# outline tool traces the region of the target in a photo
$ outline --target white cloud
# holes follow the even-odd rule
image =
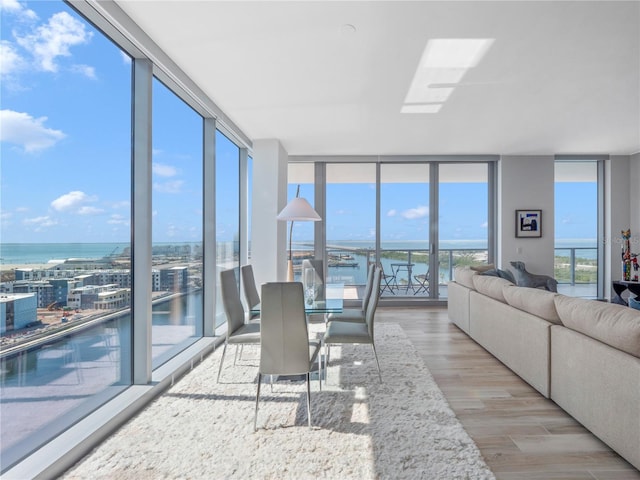
[[[96,79],[97,77],[96,78],[95,68],[87,65],[79,64],[78,65],[74,65],[70,68],[73,72],[78,73],[87,77],[88,78],[92,79]]]
[[[175,167],[168,165],[156,163],[153,163],[152,168],[153,174],[162,177],[172,177],[176,175],[177,171]]]
[[[387,212],[387,216],[390,217],[396,216],[397,212],[397,210],[393,209],[392,209]]]
[[[128,221],[127,218],[121,215],[117,214],[112,214],[107,222],[108,224],[119,225],[128,225]]]
[[[16,39],[19,44],[33,55],[40,69],[51,72],[58,72],[58,67],[56,60],[58,56],[71,56],[70,47],[86,43],[91,39],[93,33],[86,30],[85,24],[76,19],[66,12],[59,12],[50,17],[48,23],[38,26],[33,33],[22,36],[16,35]]]
[[[22,5],[16,0],[0,0],[0,8],[4,13],[14,12],[18,11],[22,9]]]
[[[83,206],[78,209],[77,213],[80,215],[99,215],[103,213],[105,212],[103,211],[105,210],[90,206]]]
[[[41,217],[27,218],[23,220],[23,224],[30,226],[35,226],[36,230],[56,225],[57,223],[56,221],[48,216],[39,216]]]
[[[86,204],[96,201],[96,197],[92,197],[81,191],[72,191],[59,197],[51,202],[51,205],[54,210],[62,212],[67,211],[85,215],[91,212],[91,207],[87,207]]]
[[[170,194],[180,193],[185,182],[181,180],[176,180],[168,182],[160,183],[154,183],[153,186],[154,190],[161,193],[172,193]]]
[[[35,118],[26,113],[9,110],[0,110],[0,122],[3,126],[0,130],[0,141],[11,143],[19,145],[28,153],[33,153],[51,147],[67,136],[61,131],[48,128],[43,125],[46,121],[48,117]]]
[[[168,225],[166,231],[166,235],[169,237],[174,237],[178,234],[180,233],[180,229],[174,225]]]
[[[23,18],[32,20],[38,18],[34,11],[25,7],[21,3],[16,0],[0,0],[0,11],[4,14],[11,14],[18,15]]]
[[[12,223],[13,213],[11,212],[0,212],[0,222],[4,227],[8,227]]]
[[[114,209],[129,208],[131,204],[130,205],[130,201],[126,200],[122,200],[124,201],[113,202],[110,206]]]
[[[3,39],[0,43],[0,74],[2,78],[6,78],[18,72],[24,68],[26,64],[24,60],[19,54],[12,43]]]
[[[422,218],[428,216],[429,212],[429,206],[419,206],[417,207],[406,210],[401,214],[403,218],[408,219],[415,219]]]

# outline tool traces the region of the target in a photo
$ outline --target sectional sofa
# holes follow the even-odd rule
[[[640,470],[640,311],[623,306],[599,301],[571,297],[535,288],[518,287],[506,279],[467,267],[457,267],[448,288],[448,312],[450,320],[468,335],[543,395],[552,400],[633,465]]]

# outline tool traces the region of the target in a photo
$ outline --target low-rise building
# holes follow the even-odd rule
[[[23,328],[37,321],[37,294],[33,293],[15,293],[11,294],[4,294],[0,295],[0,334]]]

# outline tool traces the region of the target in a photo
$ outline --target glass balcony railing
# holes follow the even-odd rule
[[[424,288],[424,277],[428,271],[429,252],[424,249],[382,249],[380,261],[389,284],[388,288],[383,288],[383,296],[398,295],[421,297],[429,297],[431,288]],[[559,292],[574,296],[593,297],[597,296],[597,249],[584,247],[555,248],[554,263],[554,277],[559,281]],[[332,246],[327,252],[327,282],[338,282],[347,285],[362,287],[366,282],[367,265],[375,261],[375,249]],[[455,266],[487,263],[488,249],[458,248],[455,249],[440,249],[438,255],[438,284],[440,297],[446,298],[446,284],[452,279]],[[306,257],[298,252],[300,260]]]

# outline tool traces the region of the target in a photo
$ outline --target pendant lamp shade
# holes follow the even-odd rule
[[[278,214],[277,219],[281,221],[321,221],[321,218],[309,203],[307,200],[301,197],[296,197],[289,202],[282,211]]]

